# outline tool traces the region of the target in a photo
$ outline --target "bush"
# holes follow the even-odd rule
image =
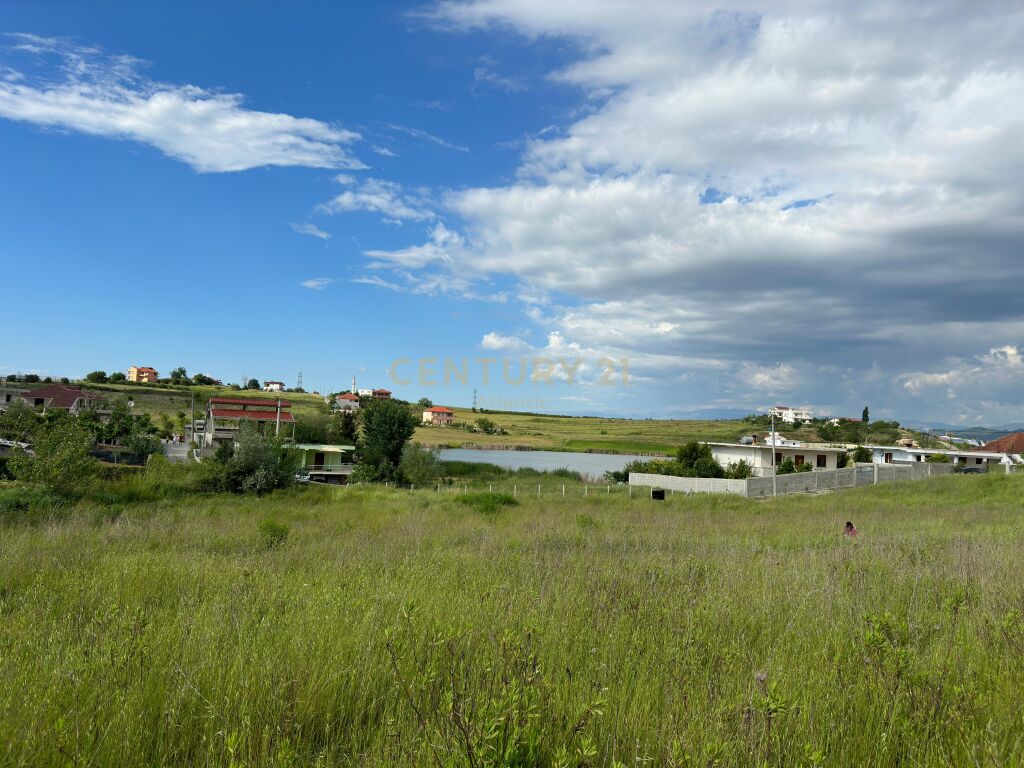
[[[809,463],[805,462],[795,466],[795,471],[798,473],[810,472],[813,471],[813,467]]]
[[[251,492],[259,495],[294,484],[302,459],[301,452],[285,446],[275,436],[261,433],[250,425],[243,425],[230,460],[226,465],[226,477],[228,489],[235,492]]]
[[[290,530],[286,524],[279,523],[271,519],[264,519],[258,525],[258,533],[263,548],[269,550],[284,544],[289,536]]]
[[[950,459],[949,455],[940,453],[929,454],[926,458],[926,462],[931,463],[939,464],[943,464],[950,463],[951,459]]]
[[[409,442],[404,446],[399,468],[404,481],[415,486],[428,486],[436,483],[441,474],[441,466],[437,452],[428,450]]]
[[[852,460],[856,463],[864,463],[872,461],[872,452],[864,446],[857,446],[852,453]]]
[[[730,464],[725,470],[725,477],[729,479],[746,479],[754,476],[754,466],[746,460],[742,459],[738,461]]]
[[[78,494],[96,473],[97,462],[89,454],[92,447],[92,435],[81,425],[72,418],[55,422],[40,429],[33,445],[34,457],[24,453],[11,456],[10,468],[16,479],[39,486],[56,495],[71,496]]]
[[[38,524],[57,517],[63,517],[66,513],[64,500],[42,487],[25,485],[14,485],[6,488],[0,487],[0,525],[12,525],[24,523]]]
[[[490,492],[475,492],[458,495],[457,501],[462,504],[473,507],[476,511],[486,515],[497,514],[504,507],[515,506],[519,503],[511,494]]]
[[[99,479],[107,481],[115,481],[130,477],[142,476],[146,469],[141,466],[125,464],[112,464],[100,461],[97,465],[97,470],[96,474]]]
[[[797,470],[792,458],[785,458],[776,468],[776,475],[784,475],[793,473]]]

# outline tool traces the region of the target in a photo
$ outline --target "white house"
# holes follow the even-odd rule
[[[348,392],[344,392],[335,396],[334,408],[337,410],[358,410],[360,407],[360,401],[358,396]]]
[[[775,457],[775,467],[787,459],[792,459],[795,465],[810,464],[814,469],[833,470],[838,469],[838,456],[846,451],[841,448],[804,446],[794,441],[785,441],[788,445],[781,442],[774,446],[769,443],[744,444],[708,442],[713,456],[724,468],[743,459],[753,466],[756,476],[770,476],[772,472],[772,454],[774,449]]]
[[[810,421],[813,417],[813,413],[808,409],[800,407],[792,407],[784,405],[775,405],[769,411],[769,415],[781,419],[786,423],[794,423],[797,421]]]
[[[950,457],[950,462],[960,466],[988,466],[1013,463],[1009,457],[1004,453],[992,451],[922,448],[898,446],[866,446],[872,453],[872,462],[877,464],[908,463],[925,462],[930,454],[942,454]]]
[[[284,390],[284,383],[277,381],[265,381],[263,385],[263,391],[270,392],[280,392]]]

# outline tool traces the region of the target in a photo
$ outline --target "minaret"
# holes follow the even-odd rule
[[[357,394],[356,378],[354,374],[353,373],[352,382],[352,386],[351,390],[352,394]]]

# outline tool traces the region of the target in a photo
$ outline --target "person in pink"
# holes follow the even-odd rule
[[[857,537],[858,533],[856,528],[851,521],[847,521],[845,525],[844,531],[844,535],[849,538],[853,538]]]

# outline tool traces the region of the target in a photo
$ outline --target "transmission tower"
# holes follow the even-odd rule
[[[297,383],[297,389],[302,389],[303,385],[303,376],[302,371],[298,372]]]

